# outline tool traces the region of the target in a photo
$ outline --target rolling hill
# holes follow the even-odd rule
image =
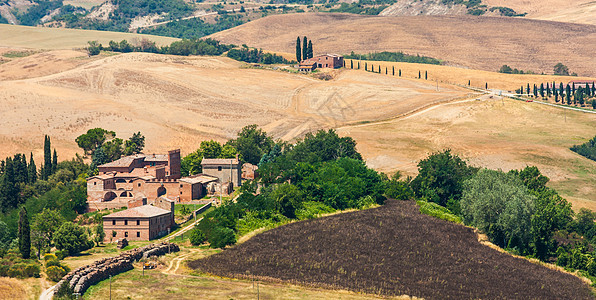
[[[253,276],[260,280],[282,282],[392,296],[406,295],[430,299],[588,299],[593,297],[590,287],[577,277],[533,263],[498,251],[480,243],[473,229],[420,214],[415,202],[390,200],[384,206],[367,210],[335,215],[322,218],[289,224],[257,235],[245,242],[225,251],[188,263],[191,268],[218,276],[249,279]]]
[[[592,57],[592,50],[596,42],[596,26],[534,20],[519,18],[460,16],[421,16],[399,17],[364,16],[345,14],[319,14],[292,14],[267,17],[209,36],[227,43],[245,44],[270,50],[290,53],[294,53],[296,37],[305,35],[312,39],[315,53],[338,53],[386,51],[402,51],[409,54],[419,54],[443,60],[449,65],[495,71],[505,64],[515,68],[537,72],[552,73],[553,66],[559,62],[566,64],[572,72],[576,72],[581,76],[596,76],[596,61]]]

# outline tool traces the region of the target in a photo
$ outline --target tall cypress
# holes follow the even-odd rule
[[[399,70],[399,77],[403,76],[402,75],[402,72],[400,68]]]
[[[21,254],[22,258],[27,259],[30,257],[30,250],[31,246],[30,235],[30,230],[28,217],[26,208],[23,206],[19,214],[18,233],[18,238],[19,250]]]
[[[297,38],[296,45],[296,58],[299,64],[302,61],[302,57],[301,42],[299,35]]]
[[[350,60],[350,68],[353,69],[353,60]]]
[[[378,68],[378,72],[380,75],[381,71],[381,67],[379,64]]]
[[[57,152],[55,148],[54,149],[52,159],[52,174],[54,174],[57,170],[57,165],[58,161],[57,156]]]
[[[32,153],[31,153],[30,157],[30,161],[28,167],[28,179],[31,184],[36,182],[37,178],[37,171],[36,167]]]
[[[428,73],[429,72],[425,71],[425,80],[428,80]]]
[[[365,62],[365,67],[364,65],[365,71],[369,71],[367,69],[367,62]]]
[[[562,82],[560,82],[559,87],[559,94],[561,95],[561,99],[563,99],[563,96],[562,98],[564,91],[564,87]]]
[[[392,70],[392,75],[395,76],[395,68],[393,65]]]
[[[47,180],[49,176],[50,175],[51,175],[52,168],[51,163],[52,165],[51,150],[51,146],[50,137],[46,135],[45,137],[44,146],[44,171],[42,175],[42,180]]]
[[[421,79],[421,73],[419,70],[418,79]]]
[[[303,39],[302,56],[303,59],[308,59],[308,41],[306,35]]]
[[[528,94],[528,96],[531,92],[529,82],[527,85],[526,94]]]
[[[571,88],[569,84],[567,84],[565,89],[565,93],[566,101],[568,105],[571,104]]]
[[[15,181],[15,172],[12,158],[8,157],[4,163],[4,172],[2,176],[0,176],[0,210],[6,212],[10,208],[16,208],[19,203],[19,189],[18,185]]]
[[[307,50],[308,58],[313,58],[313,51],[312,40],[309,40]]]
[[[541,82],[539,91],[541,96],[542,97],[546,96],[545,95],[544,90],[544,84],[542,83]]]

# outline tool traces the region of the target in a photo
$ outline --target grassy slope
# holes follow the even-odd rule
[[[189,263],[192,268],[222,276],[245,278],[250,274],[276,281],[290,282],[316,286],[343,288],[359,292],[369,292],[387,295],[411,295],[428,299],[511,298],[523,298],[584,299],[592,297],[590,288],[577,277],[544,267],[500,252],[479,243],[472,229],[420,214],[415,203],[392,201],[379,208],[290,224],[261,234],[242,244],[220,253]]]
[[[165,45],[177,40],[176,38],[162,37],[129,33],[71,29],[34,27],[4,24],[0,24],[0,47],[14,47],[44,49],[69,49],[86,47],[89,40],[96,40],[106,46],[110,40],[119,41],[125,39],[131,41],[144,38],[154,41],[159,45]]]
[[[343,53],[377,51],[403,51],[410,54],[419,54],[446,60],[449,64],[487,70],[498,70],[504,63],[518,69],[551,72],[555,63],[562,62],[570,67],[571,71],[579,74],[596,76],[596,61],[591,58],[592,49],[596,42],[596,26],[553,22],[516,18],[457,16],[424,16],[400,17],[358,16],[343,14],[292,14],[266,17],[210,36],[228,43],[244,44],[282,52],[294,53],[296,37],[306,34],[312,40],[315,54],[329,52]],[[556,38],[543,38],[546,32]]]

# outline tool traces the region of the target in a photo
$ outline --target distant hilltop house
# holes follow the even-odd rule
[[[238,159],[204,159],[202,163],[204,173],[181,178],[181,162],[180,149],[170,151],[166,154],[154,154],[148,155],[140,154],[123,157],[115,161],[98,166],[99,174],[91,177],[87,178],[87,200],[90,211],[128,207],[129,202],[139,202],[150,203],[161,197],[176,202],[189,202],[194,199],[199,199],[208,194],[219,192],[230,193],[233,186],[241,186],[240,163]]]
[[[335,54],[326,54],[320,55],[315,57],[304,60],[299,64],[299,70],[304,71],[313,71],[318,68],[340,68],[344,66],[344,60],[343,56]]]

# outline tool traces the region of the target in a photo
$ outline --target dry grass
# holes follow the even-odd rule
[[[27,295],[26,290],[23,285],[23,281],[13,278],[4,277],[0,277],[0,299],[27,299]]]
[[[110,40],[119,41],[125,39],[131,41],[145,38],[154,41],[160,45],[166,45],[179,39],[174,38],[136,34],[104,31],[82,30],[75,29],[53,28],[22,26],[16,25],[0,24],[0,47],[18,47],[40,49],[69,49],[86,47],[89,40],[96,40],[106,46]]]
[[[516,0],[483,0],[483,2],[491,6],[503,6],[512,8],[519,13],[528,12],[527,18],[565,22],[579,23],[596,25],[596,18],[593,17],[596,10],[596,2],[589,0],[544,0],[538,1]]]
[[[495,71],[505,64],[515,68],[540,72],[552,73],[553,66],[559,62],[566,64],[572,71],[584,76],[596,76],[596,62],[591,55],[593,46],[596,45],[596,26],[554,22],[516,18],[460,16],[429,16],[395,17],[361,16],[342,14],[292,14],[266,17],[210,36],[225,42],[237,44],[245,43],[249,45],[275,51],[294,53],[296,36],[307,34],[312,39],[315,53],[335,52],[339,53],[383,51],[398,51],[429,56],[444,60],[450,65]],[[544,38],[545,33],[556,38]]]

